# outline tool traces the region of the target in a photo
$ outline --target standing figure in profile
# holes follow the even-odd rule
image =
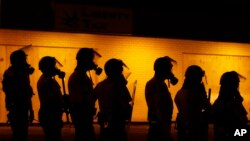
[[[98,75],[100,74],[102,69],[97,66],[94,62],[94,57],[97,56],[101,57],[100,54],[95,51],[91,48],[81,48],[76,55],[77,65],[73,73],[70,75],[68,83],[68,87],[71,106],[70,108],[70,112],[73,124],[75,128],[75,141],[94,141],[96,140],[96,136],[93,124],[93,118],[96,113],[95,103],[96,99],[93,93],[93,84],[92,79],[86,74],[91,70],[95,70]]]
[[[247,112],[242,103],[243,102],[243,98],[240,93],[239,90],[240,75],[237,72],[233,71],[229,71],[231,72],[226,72],[221,76],[220,83],[220,89],[218,98],[215,101],[213,105],[214,121],[214,133],[215,141],[221,141],[232,140],[236,129],[241,129],[246,127],[248,121],[247,116]]]
[[[208,99],[207,98],[206,92],[202,79],[204,77],[205,73],[199,66],[195,65],[190,65],[187,69],[185,73],[185,79],[183,84],[181,88],[177,93],[174,100],[177,106],[178,111],[177,120],[176,118],[177,126],[177,130],[178,140],[181,141],[202,141],[206,140],[206,129],[204,116],[203,111],[210,111],[211,109],[211,105]]]
[[[40,103],[39,116],[39,120],[40,124],[43,129],[45,137],[45,141],[61,141],[61,130],[63,126],[62,117],[63,100],[62,95],[60,88],[60,86],[56,80],[55,81],[55,76],[58,74],[59,78],[63,79],[65,75],[65,73],[56,68],[56,60],[54,57],[46,56],[39,61],[39,69],[41,70],[42,74],[39,79],[37,83],[37,87]]]
[[[112,58],[105,63],[104,69],[107,76],[107,78],[96,85],[95,89],[94,89],[98,99],[100,111],[98,114],[98,121],[100,125],[100,141],[127,141],[126,122],[130,118],[131,114],[132,107],[130,103],[132,99],[128,90],[126,86],[127,85],[127,81],[124,76],[122,72],[123,72],[123,67],[126,66],[123,62],[123,61],[118,59]]]
[[[28,135],[28,124],[34,120],[34,113],[32,107],[32,103],[31,99],[33,94],[33,92],[32,88],[30,84],[30,80],[29,75],[30,75],[34,72],[34,68],[29,65],[26,60],[27,56],[23,50],[17,50],[13,52],[12,52],[10,56],[10,59],[11,65],[4,73],[2,84],[3,84],[3,91],[5,92],[5,96],[6,108],[8,112],[8,120],[11,126],[12,132],[12,137],[13,141],[27,141]]]
[[[151,79],[146,83],[145,92],[145,96],[148,109],[148,114],[149,128],[147,138],[148,141],[168,141],[172,140],[171,133],[171,127],[173,108],[173,101],[171,95],[165,82],[165,80],[169,80],[172,85],[176,85],[178,81],[178,80],[174,75],[172,72],[173,62],[177,62],[167,56],[163,57],[161,57],[155,60],[154,65],[154,69],[155,73],[152,79]]]

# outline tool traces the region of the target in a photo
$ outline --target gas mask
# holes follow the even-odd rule
[[[35,69],[32,67],[30,66],[32,65],[26,64],[25,70],[29,73],[27,74],[33,74],[33,73]]]
[[[175,76],[172,71],[173,64],[176,64],[177,62],[171,58],[167,56],[163,56],[165,57],[161,57],[157,59],[156,60],[154,64],[154,68],[156,77],[162,78],[164,79],[168,79],[168,80],[172,85],[176,85],[178,83],[178,79]]]
[[[178,82],[178,77],[177,79],[171,71],[169,78],[168,79],[172,85],[176,85]]]
[[[87,71],[92,70],[94,70],[97,75],[100,75],[102,71],[102,68],[98,67],[98,65],[93,61],[97,58],[103,57],[100,54],[93,49],[91,48],[81,48],[78,52],[76,56],[77,64],[77,69],[83,69]]]
[[[63,79],[65,76],[65,72],[60,70],[61,69],[56,69],[55,67],[54,74],[54,75],[58,75],[59,78]]]
[[[62,63],[59,62],[61,61],[59,61],[55,58],[54,58],[56,63],[55,64],[53,71],[52,71],[54,75],[58,75],[59,78],[63,79],[65,76],[65,72],[60,70],[60,69],[57,68],[62,67],[63,67]]]
[[[121,76],[127,79],[129,77],[130,73],[128,70],[129,70],[127,66],[122,60],[114,58],[111,59],[106,62],[104,67],[106,75],[110,78],[112,78],[121,77]]]
[[[31,66],[31,65],[27,63],[27,55],[24,51],[19,49],[20,50],[16,50],[11,53],[10,57],[10,61],[12,65],[13,66],[20,69],[24,69],[28,74],[33,74],[33,73],[35,69],[32,67]]]
[[[65,76],[65,72],[64,72],[59,69],[58,68],[58,67],[62,67],[62,64],[54,57],[48,56],[46,56],[42,58],[39,62],[39,68],[43,73],[43,74],[54,77],[56,75],[60,76],[58,77],[60,78],[64,78]]]
[[[32,67],[31,66],[31,65],[27,63],[27,58],[26,58],[28,55],[24,52],[26,52],[32,47],[31,43],[30,45],[26,45],[22,47],[22,48],[17,51],[18,53],[19,51],[20,56],[22,53],[25,57],[25,60],[24,58],[19,58],[20,60],[18,61],[23,60],[23,64],[26,71],[27,72],[29,73],[27,74],[33,74],[33,73],[35,69]]]
[[[103,69],[99,67],[96,65],[96,68],[95,66],[94,70],[97,75],[100,75],[101,74]]]

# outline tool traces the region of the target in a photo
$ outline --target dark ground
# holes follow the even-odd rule
[[[146,123],[132,123],[130,126],[128,134],[128,141],[146,141],[146,137],[148,128],[148,124]],[[27,141],[44,141],[44,137],[43,132],[41,128],[38,124],[34,124],[29,127],[29,140]],[[74,130],[73,125],[67,124],[68,125],[64,125],[64,127],[62,131],[62,141],[73,141],[74,134]],[[11,131],[10,126],[9,126],[6,124],[0,124],[0,141],[11,141]],[[228,140],[233,141],[250,141],[250,125],[247,130],[247,134],[246,134],[248,139],[245,138],[246,136],[242,137],[242,136],[233,137],[233,136]],[[213,138],[213,124],[209,125],[208,136],[208,140],[206,141],[214,141]],[[177,130],[175,129],[175,125],[173,122],[172,127],[172,135],[174,139],[174,141],[177,141]],[[98,137],[99,133],[99,126],[98,124],[94,124],[97,135]]]
[[[129,140],[130,141],[146,141],[146,137],[148,126],[146,123],[140,123],[135,124],[131,124],[130,129],[128,134]],[[29,127],[29,141],[43,141],[43,133],[41,127],[37,125],[33,125]],[[72,125],[65,125],[62,131],[62,141],[73,141],[74,131],[74,129]],[[3,125],[1,126],[0,127],[0,141],[11,141],[11,130],[9,126],[7,125]],[[212,138],[213,137],[212,130],[212,124],[209,128],[209,140],[207,141],[213,141]],[[172,129],[173,133],[173,137],[176,139],[173,141],[177,141],[176,138],[176,130],[174,124],[173,125]],[[96,133],[99,134],[99,127],[96,123],[95,125]]]

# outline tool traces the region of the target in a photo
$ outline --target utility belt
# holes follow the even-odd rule
[[[180,129],[184,129],[188,126],[187,125],[184,121],[182,116],[179,114],[181,113],[177,113],[176,120],[175,129],[180,130]]]
[[[98,120],[99,125],[100,124],[106,123],[110,123],[113,122],[111,123],[123,121],[125,122],[126,120],[123,118],[119,116],[121,115],[116,115],[118,116],[114,115],[114,116],[109,114],[98,112],[97,116]]]
[[[98,112],[97,117],[98,119],[98,123],[102,129],[106,129],[106,128],[110,127],[110,125],[112,121],[111,117],[108,117],[108,115],[104,113]]]
[[[157,114],[154,112],[148,112],[148,120],[150,124],[153,124],[158,123],[159,119],[158,121]]]
[[[159,121],[151,121],[153,120],[149,121],[150,126],[151,125],[154,125],[159,123]]]
[[[104,123],[109,121],[107,115],[103,114],[105,113],[98,112],[97,116],[98,120],[98,122],[100,125]]]

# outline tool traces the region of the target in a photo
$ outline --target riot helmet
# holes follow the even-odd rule
[[[170,80],[170,83],[174,85],[178,83],[178,79],[176,78],[172,72],[173,63],[177,63],[176,61],[171,58],[167,56],[162,57],[158,58],[157,58],[154,63],[154,69],[156,77],[164,77],[162,78]]]
[[[13,52],[12,52],[10,56],[10,61],[12,65],[22,65],[27,64],[26,59],[27,57],[25,56],[27,56],[25,52],[22,50],[17,50]]]
[[[240,79],[239,74],[235,71],[229,71],[231,72],[226,72],[221,76],[220,83],[221,86],[238,87],[239,85]]]
[[[127,68],[126,64],[121,60],[119,59],[111,58],[113,59],[109,59],[105,64],[104,69],[107,76],[111,78],[123,75],[122,73],[123,71],[123,67],[126,67]]]
[[[95,56],[100,57],[102,56],[92,48],[81,48],[77,53],[76,57],[77,63],[77,68],[75,69],[84,69],[85,71],[94,70],[95,70],[95,71],[97,75],[101,74],[102,70],[98,65],[94,63],[94,60]]]
[[[202,77],[205,76],[205,72],[206,71],[202,70],[202,68],[196,65],[192,65],[188,67],[185,73],[186,80],[187,79],[192,79],[196,81],[200,81],[200,82],[202,81]]]
[[[17,50],[11,53],[10,58],[10,63],[14,66],[23,68],[30,74],[32,74],[34,72],[34,68],[30,66],[27,62],[27,55],[23,50],[19,49],[20,50]]]
[[[56,57],[46,56],[42,58],[39,62],[39,68],[42,72],[44,74],[49,76],[53,76],[57,75],[61,78],[64,78],[65,74],[66,73],[62,71],[56,67],[56,64],[57,62],[55,58]]]
[[[241,79],[246,79],[246,78],[238,73],[239,72],[233,71],[228,71],[230,72],[226,72],[221,76],[220,83],[221,87],[220,88],[219,97],[217,98],[224,99],[233,98],[238,100],[243,101],[243,99],[238,89],[239,87],[239,83]]]

